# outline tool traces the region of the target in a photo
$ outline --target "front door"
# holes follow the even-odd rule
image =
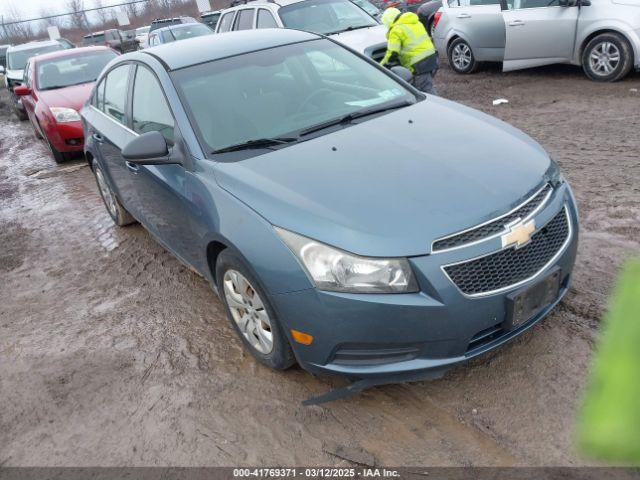
[[[188,263],[194,264],[193,239],[190,232],[190,214],[185,196],[186,171],[184,166],[176,164],[162,165],[138,165],[128,162],[137,199],[136,199],[145,227],[176,255]],[[137,65],[132,92],[131,109],[131,128],[137,135],[153,131],[160,132],[164,137],[170,149],[183,159],[187,157],[177,131],[174,118],[162,88],[156,76],[148,67]]]
[[[573,56],[579,11],[579,6],[559,6],[559,0],[508,0],[509,9],[503,12],[503,16],[506,28],[506,44],[504,62],[504,71],[508,71],[551,64],[569,62]]]

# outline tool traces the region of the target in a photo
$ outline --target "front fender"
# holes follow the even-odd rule
[[[268,293],[272,295],[292,292],[312,288],[312,284],[296,258],[275,232],[273,225],[240,200],[219,186],[215,180],[215,163],[204,160],[195,161],[196,169],[187,175],[187,196],[196,210],[193,214],[194,221],[192,228],[194,235],[199,243],[197,265],[193,266],[215,285],[214,274],[207,258],[207,250],[210,242],[219,242],[235,250],[246,262]]]

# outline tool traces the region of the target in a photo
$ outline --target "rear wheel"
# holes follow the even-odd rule
[[[583,52],[582,61],[583,68],[587,76],[592,80],[600,82],[615,82],[621,80],[628,75],[633,66],[633,54],[630,46],[626,39],[621,35],[616,33],[604,33],[595,37],[588,43]]]
[[[106,208],[109,214],[117,225],[122,227],[130,224],[135,223],[135,219],[122,205],[109,185],[101,168],[95,158],[92,163],[92,167],[100,193]]]
[[[219,255],[216,265],[216,274],[217,284],[231,324],[245,346],[258,361],[271,368],[279,370],[284,370],[290,367],[296,362],[291,347],[265,292],[240,257],[227,249]]]
[[[456,38],[450,45],[448,51],[448,57],[449,63],[453,70],[460,74],[470,74],[477,70],[479,64],[476,60],[472,50],[469,44],[461,38]]]

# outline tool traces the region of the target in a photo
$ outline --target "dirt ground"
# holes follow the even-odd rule
[[[377,388],[358,396],[319,407],[302,407],[300,401],[344,383],[340,379],[316,378],[298,368],[279,374],[258,365],[240,347],[209,284],[183,266],[154,241],[141,226],[115,229],[102,204],[90,170],[79,161],[57,167],[26,122],[20,123],[6,111],[6,91],[0,99],[5,105],[0,114],[0,465],[101,466],[148,465],[346,465],[350,462],[393,466],[504,465],[591,465],[574,450],[574,424],[607,298],[619,268],[626,256],[640,248],[640,74],[614,85],[590,83],[577,68],[554,67],[504,75],[492,67],[470,77],[456,76],[444,65],[436,81],[442,95],[500,117],[535,137],[561,165],[579,200],[583,228],[573,290],[552,315],[523,337],[482,359],[456,369],[438,381]],[[492,100],[505,97],[510,104],[493,108]]]

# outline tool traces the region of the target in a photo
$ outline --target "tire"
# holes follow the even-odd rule
[[[229,321],[247,350],[261,363],[273,369],[280,370],[286,370],[296,363],[292,349],[268,297],[257,280],[253,275],[240,257],[228,249],[221,252],[218,258],[216,266],[216,279],[219,290]]]
[[[122,227],[132,224],[136,222],[135,218],[124,208],[109,185],[103,172],[97,161],[94,159],[91,165],[101,197],[105,205],[107,211],[117,226]]]
[[[582,59],[582,64],[584,72],[591,80],[599,82],[613,82],[620,81],[629,74],[633,67],[633,52],[628,42],[622,35],[615,33],[603,33],[593,38],[586,46],[583,52]]]
[[[39,140],[43,139],[43,137],[40,133],[39,128],[39,126],[33,123],[32,122],[32,127],[34,131],[34,136]]]
[[[470,74],[476,71],[479,66],[479,62],[477,62],[470,46],[466,41],[461,38],[456,38],[450,45],[448,49],[448,58],[450,66],[456,73],[463,74]]]
[[[59,164],[65,162],[67,159],[66,153],[58,151],[50,142],[46,136],[43,138],[50,151],[53,158],[55,162]]]
[[[20,121],[25,121],[28,119],[28,115],[22,110],[18,108],[14,108],[14,112],[17,117]]]

